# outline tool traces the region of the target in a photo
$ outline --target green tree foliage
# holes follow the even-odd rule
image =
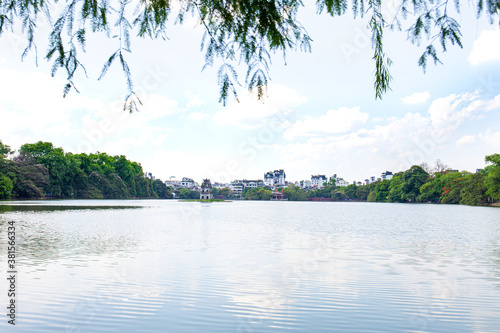
[[[200,197],[200,193],[199,191],[195,191],[185,188],[181,188],[176,194],[179,198],[184,199],[199,199]]]
[[[13,153],[12,152],[10,146],[3,144],[1,140],[0,143],[0,158],[7,158],[9,154]]]
[[[378,181],[374,184],[375,186],[375,190],[376,194],[375,199],[374,201],[379,202],[385,202],[389,199],[388,198],[390,190],[390,181],[388,180],[381,180],[383,181]]]
[[[420,188],[426,181],[429,177],[429,175],[421,166],[414,165],[408,170],[404,172],[403,177],[403,182],[401,186],[402,196],[402,200],[410,202],[415,202],[419,194],[420,196]]]
[[[161,180],[145,178],[143,169],[138,163],[127,160],[125,156],[112,156],[105,153],[78,154],[66,153],[60,148],[54,147],[52,143],[40,141],[36,143],[23,145],[16,156],[11,160],[5,158],[11,149],[0,142],[0,149],[4,152],[0,157],[0,174],[10,179],[13,185],[11,192],[15,196],[25,198],[39,198],[44,197],[67,198],[119,199],[132,198],[160,198],[165,199],[174,197],[171,191]]]
[[[43,164],[37,163],[36,159],[29,153],[22,153],[14,158],[17,168],[18,166],[15,184],[13,190],[16,195],[23,198],[38,198],[43,197],[45,192],[49,187],[50,182],[48,169]]]
[[[247,190],[244,196],[244,199],[249,200],[270,200],[272,197],[272,191],[260,187],[258,188],[252,188]]]
[[[500,154],[491,154],[493,155],[486,156],[485,160],[493,165],[488,166],[487,171],[487,176],[485,180],[485,184],[487,189],[486,195],[495,200],[500,200]]]
[[[366,201],[368,197],[370,190],[369,184],[368,186],[358,186],[356,190],[356,196],[357,200],[364,201]]]
[[[326,184],[325,182],[323,188],[318,188],[314,190],[308,191],[306,195],[307,197],[326,198],[332,198],[332,195],[335,195],[337,188],[334,182],[328,182]]]
[[[477,206],[475,205],[483,205],[487,203],[487,197],[486,195],[487,189],[485,184],[486,174],[485,172],[481,172],[473,174],[468,177],[461,190],[461,197],[460,204]]]
[[[11,179],[4,175],[0,174],[0,199],[9,199],[11,195],[11,193],[13,189],[13,184]]]
[[[233,196],[232,192],[229,188],[225,187],[226,188],[217,189],[219,188],[213,188],[213,194],[214,198],[220,198],[227,199],[232,197]]]
[[[420,189],[420,194],[417,198],[417,202],[421,202],[440,203],[441,200],[442,188],[440,179],[442,175],[438,173],[434,178],[422,185]]]
[[[170,189],[171,188],[168,188],[164,182],[158,179],[157,179],[152,182],[151,188],[152,187],[153,192],[157,194],[158,198],[163,199],[172,199],[173,195]]]
[[[62,11],[55,11],[53,2],[41,0],[26,1],[18,0],[0,0],[0,36],[5,30],[16,28],[20,25],[27,41],[22,57],[35,48],[35,33],[44,32],[37,28],[37,19],[40,14],[49,19],[51,28],[48,37],[48,46],[45,58],[53,62],[52,76],[60,69],[65,71],[67,82],[63,90],[65,96],[75,86],[73,79],[77,71],[85,71],[79,54],[86,51],[87,41],[91,33],[103,33],[112,38],[116,48],[111,55],[107,55],[99,79],[103,77],[112,65],[119,66],[124,71],[128,92],[126,108],[132,112],[140,102],[135,98],[131,72],[127,60],[133,36],[165,39],[169,19],[181,24],[187,16],[195,16],[205,32],[200,45],[205,54],[205,66],[211,66],[219,61],[218,80],[220,88],[220,101],[225,103],[230,95],[237,95],[236,87],[241,84],[239,76],[245,77],[242,84],[262,97],[268,82],[272,54],[279,52],[285,54],[291,50],[311,51],[311,38],[297,17],[304,4],[298,0],[183,0],[176,6],[168,0],[134,1],[120,1],[114,4],[107,0],[66,0]],[[460,21],[464,19],[461,10],[468,2],[431,0],[401,1],[396,8],[390,8],[380,0],[316,0],[317,12],[335,17],[351,12],[354,18],[366,17],[371,35],[375,76],[374,81],[375,95],[378,99],[388,90],[392,79],[388,69],[392,62],[384,46],[384,37],[388,30],[404,31],[410,42],[418,46],[426,41],[418,65],[425,69],[429,61],[440,63],[438,48],[445,52],[450,45],[462,46]],[[500,4],[499,0],[476,0],[478,18],[484,11],[492,23],[498,15]],[[246,66],[245,75],[238,75],[236,68],[241,63]],[[173,8],[179,9],[173,14]]]
[[[376,200],[376,192],[374,189],[370,191],[367,197],[366,201],[371,202],[375,202]]]
[[[388,198],[389,203],[390,202],[402,202],[404,201],[402,189],[402,186],[404,182],[404,174],[403,172],[399,172],[395,174],[394,174],[391,180]]]
[[[449,204],[459,204],[477,205],[486,203],[486,199],[485,195],[486,189],[484,184],[485,174],[471,174],[468,172],[438,172],[423,185],[419,188],[421,193],[417,198],[417,202],[425,202]]]
[[[449,172],[442,176],[443,190],[441,197],[441,203],[446,204],[459,204],[462,198],[461,195],[464,184],[465,184],[470,176],[470,173],[466,172]]]
[[[295,184],[292,184],[285,188],[284,187],[283,193],[286,198],[290,201],[306,201],[307,199],[306,193],[299,187],[294,185]]]
[[[351,184],[344,188],[344,193],[347,198],[353,200],[357,199],[357,190],[358,186],[355,184]]]

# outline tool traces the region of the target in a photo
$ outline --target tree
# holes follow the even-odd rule
[[[435,173],[442,173],[449,169],[449,166],[445,164],[439,159],[437,159],[435,163],[434,172]]]
[[[356,195],[357,189],[357,185],[355,184],[350,184],[345,188],[344,193],[347,197],[348,198],[352,200],[357,199]]]
[[[10,146],[3,144],[1,140],[0,141],[0,158],[5,158],[9,155],[13,153],[10,148]]]
[[[1,174],[0,175],[0,199],[9,199],[11,195],[11,193],[13,189],[13,184],[10,178]]]
[[[157,179],[153,181],[154,188],[154,192],[158,195],[158,198],[163,199],[169,199],[173,198],[173,196],[170,190],[163,181]]]
[[[376,200],[376,192],[377,191],[373,190],[371,191],[370,191],[367,197],[366,201],[371,202],[375,202]]]
[[[391,202],[404,202],[402,187],[404,183],[404,174],[403,172],[399,172],[394,175],[390,181],[390,188],[388,197],[388,201]]]
[[[463,186],[468,180],[470,173],[463,171],[465,172],[449,172],[445,174],[441,177],[443,186],[442,188],[441,203],[446,204],[459,204],[462,198],[461,195]]]
[[[14,158],[14,162],[16,162],[18,169],[17,175],[13,190],[16,195],[25,198],[39,198],[43,196],[50,184],[49,171],[43,164],[37,163],[36,159],[28,152],[23,152]]]
[[[491,198],[495,200],[500,200],[500,154],[496,153],[485,157],[485,161],[493,164],[487,167],[487,176],[485,180],[485,183],[487,190],[486,194]]]
[[[228,198],[232,197],[232,192],[229,188],[225,187],[226,188],[218,189],[214,188],[214,197],[218,196],[224,198]],[[215,194],[216,189],[217,191],[217,195]]]
[[[361,201],[366,201],[370,191],[370,188],[367,186],[358,186],[356,190],[356,198]]]
[[[487,197],[486,195],[487,189],[485,185],[486,173],[484,172],[479,172],[471,175],[464,184],[461,190],[461,197],[460,204],[467,205],[474,205],[472,206],[487,204]]]
[[[244,196],[245,201],[246,200],[270,200],[272,197],[272,191],[261,187],[257,188],[249,188],[246,192]]]
[[[334,182],[328,182],[330,183],[325,182],[323,187],[322,188],[318,188],[314,190],[310,191],[308,191],[307,196],[308,197],[329,198],[333,197],[332,196],[332,192],[335,193],[337,188]]]
[[[420,194],[417,198],[417,202],[424,202],[439,203],[441,199],[442,189],[440,178],[441,174],[437,174],[436,176],[425,183],[420,187]]]
[[[420,195],[420,188],[425,182],[429,178],[429,174],[423,169],[419,165],[414,165],[408,170],[404,172],[403,177],[403,183],[401,186],[402,195],[402,199],[406,201],[412,202],[416,201],[417,196]]]
[[[283,189],[283,193],[286,198],[290,201],[303,201],[307,200],[307,197],[304,191],[299,187],[292,184],[287,187]]]
[[[236,65],[243,62],[246,66],[244,86],[257,94],[259,98],[264,96],[269,77],[271,54],[299,49],[305,51],[311,51],[311,39],[297,17],[304,4],[298,0],[181,0],[177,15],[172,13],[173,3],[168,0],[134,1],[119,0],[116,8],[107,0],[66,0],[66,6],[51,22],[46,58],[53,62],[52,75],[60,68],[66,72],[67,82],[63,90],[64,97],[71,89],[76,89],[73,79],[78,70],[85,71],[79,52],[84,52],[89,33],[105,32],[108,37],[116,37],[116,49],[105,62],[99,80],[103,77],[113,63],[118,62],[125,75],[128,93],[126,108],[130,111],[135,110],[140,101],[135,98],[131,73],[126,57],[131,50],[131,35],[156,39],[166,37],[167,23],[175,15],[177,23],[182,23],[187,15],[196,16],[205,31],[201,45],[205,53],[205,66],[212,66],[217,58],[220,62],[218,81],[220,88],[220,101],[226,103],[229,95],[237,96],[238,75]],[[462,18],[460,10],[465,5],[458,0],[453,2],[428,0],[402,0],[397,8],[391,8],[380,0],[317,0],[317,13],[325,12],[332,17],[345,15],[350,7],[354,18],[368,16],[372,43],[375,72],[374,86],[376,98],[380,98],[389,88],[392,78],[388,70],[392,62],[384,47],[384,35],[389,30],[405,31],[410,42],[419,46],[424,38],[429,41],[418,61],[418,65],[425,69],[429,60],[436,64],[441,62],[438,56],[437,43],[444,53],[450,44],[462,47],[460,22]],[[2,0],[0,4],[0,36],[5,30],[16,28],[20,25],[27,40],[27,46],[21,57],[37,47],[34,42],[37,30],[37,18],[40,13],[49,18],[55,11],[51,2],[42,0],[25,1],[17,0]],[[477,0],[477,17],[485,12],[491,22],[497,17],[500,6],[499,0]],[[451,7],[456,9],[454,14]]]

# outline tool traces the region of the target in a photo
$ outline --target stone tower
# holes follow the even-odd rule
[[[201,187],[200,195],[200,199],[205,200],[209,200],[213,198],[212,190],[212,186],[210,180],[208,179],[204,179],[202,184]]]

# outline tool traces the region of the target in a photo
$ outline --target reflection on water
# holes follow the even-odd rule
[[[12,205],[0,204],[0,213],[9,212],[26,212],[30,211],[37,212],[67,211],[72,210],[95,210],[99,209],[103,210],[108,209],[128,209],[143,208],[140,206],[87,206],[65,205],[61,206],[53,205],[41,206],[43,205],[24,205],[20,204]]]
[[[20,323],[15,329],[21,332],[98,332],[102,331],[179,332],[392,332],[498,332],[500,325],[500,209],[438,205],[408,205],[359,203],[261,202],[206,203],[166,201],[130,201],[68,201],[0,204],[0,255],[5,258],[7,221],[16,221],[18,246]],[[1,278],[0,291],[7,289]],[[6,322],[0,322],[0,328],[7,328]]]

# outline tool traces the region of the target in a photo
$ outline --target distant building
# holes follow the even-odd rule
[[[205,200],[209,200],[213,198],[212,187],[211,183],[209,179],[204,179],[202,184],[201,186],[200,195],[200,199]]]
[[[282,185],[282,186],[286,185],[285,180],[286,176],[284,170],[282,169],[278,170],[275,170],[274,173],[274,184],[277,185]]]
[[[180,180],[174,179],[176,178],[172,176],[170,179],[165,181],[165,184],[170,187],[177,188],[178,188],[182,187],[181,182]]]
[[[476,173],[480,173],[484,171],[484,169],[476,169]]]
[[[232,192],[236,195],[242,195],[245,186],[244,185],[244,184],[236,180],[232,182],[231,181],[230,187],[229,187]]]
[[[249,180],[243,179],[245,180],[238,181],[244,184],[245,188],[253,188],[264,187],[265,185],[263,180]]]
[[[311,183],[313,187],[322,188],[323,188],[323,184],[328,181],[326,176],[324,175],[312,175],[311,178]]]
[[[274,176],[273,172],[268,172],[264,174],[264,183],[266,186],[273,187],[274,185]]]
[[[349,185],[349,183],[342,178],[336,178],[335,181],[335,185],[338,187],[345,187]]]
[[[344,187],[349,185],[349,183],[342,178],[338,177],[337,174],[335,174],[331,177],[330,178],[330,182],[334,182],[337,187]],[[354,181],[353,183],[355,183]]]
[[[384,180],[389,180],[393,177],[393,173],[389,171],[386,171],[381,174],[381,179]]]
[[[229,186],[231,185],[222,183],[214,182],[212,185],[213,188],[217,188],[220,189],[225,188],[229,188]]]
[[[307,190],[312,188],[312,184],[310,180],[302,180],[297,182],[294,184],[302,189]]]
[[[285,182],[286,175],[283,169],[279,169],[281,170],[274,170],[274,172],[270,171],[265,173],[264,176],[264,182],[265,186],[273,187],[276,186],[285,186],[286,184],[286,180]]]
[[[260,180],[250,180],[245,179],[241,180],[234,180],[231,184],[235,185],[240,184],[244,185],[243,186],[243,188],[253,188],[264,187],[265,185],[264,181]]]
[[[371,176],[370,178],[366,179],[365,180],[363,184],[364,185],[368,185],[375,182],[376,180],[375,176]]]
[[[185,188],[190,188],[194,187],[195,183],[193,179],[185,177],[183,177],[181,182],[181,186]]]
[[[271,200],[276,201],[287,200],[289,199],[285,199],[283,194],[280,192],[274,192],[273,191]]]

